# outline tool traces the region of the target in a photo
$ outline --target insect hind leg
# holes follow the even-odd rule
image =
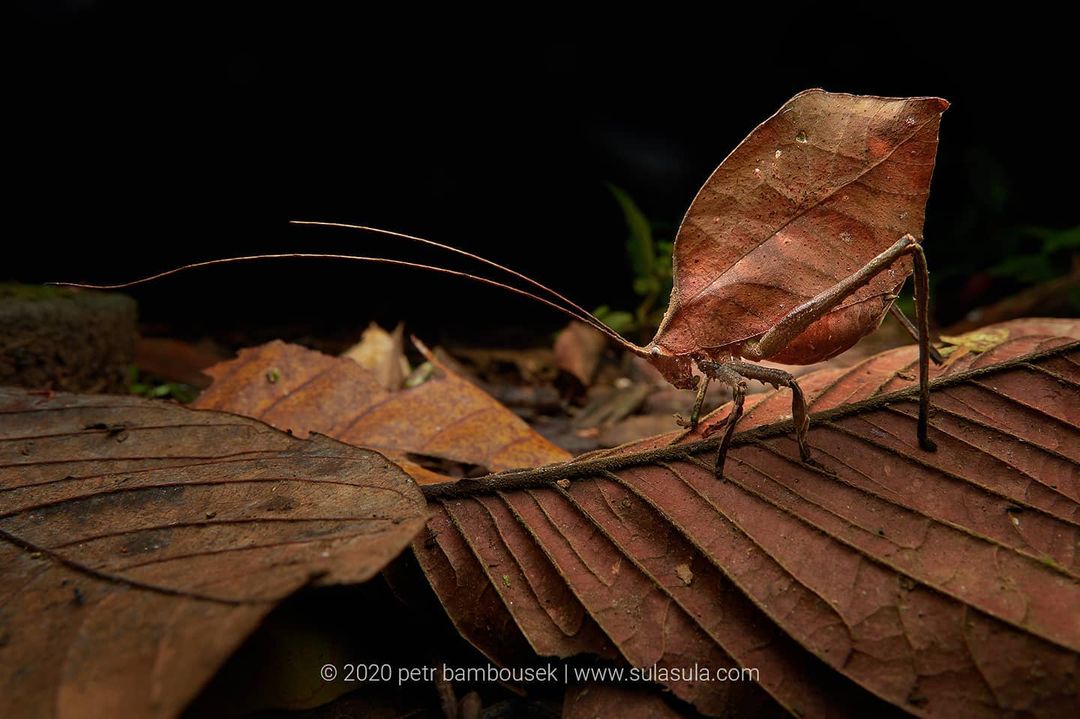
[[[917,322],[916,330],[919,348],[919,413],[917,425],[917,437],[921,448],[932,452],[937,448],[928,435],[930,407],[929,376],[930,346],[928,310],[929,287],[927,266],[923,250],[917,239],[907,233],[891,246],[849,277],[792,310],[757,340],[747,342],[740,351],[741,356],[754,360],[766,359],[775,355],[809,326],[841,303],[904,255],[910,255],[913,260]]]

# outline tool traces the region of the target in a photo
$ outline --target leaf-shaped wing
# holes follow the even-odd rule
[[[796,96],[750,134],[713,173],[690,206],[677,235],[674,251],[674,282],[669,309],[653,342],[675,354],[726,347],[766,332],[790,310],[847,277],[908,233],[920,238],[936,151],[940,117],[948,103],[938,98],[886,99],[810,90]],[[802,356],[783,360],[805,364],[840,352],[875,327],[910,270],[910,260],[901,260],[804,333],[805,341],[795,343]]]

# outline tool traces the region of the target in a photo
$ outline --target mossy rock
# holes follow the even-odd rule
[[[79,291],[53,287],[16,284],[0,284],[0,385],[79,392],[122,392],[126,390],[127,368],[133,364],[136,335],[136,303],[129,297],[119,294]]]

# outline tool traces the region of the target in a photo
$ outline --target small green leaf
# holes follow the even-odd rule
[[[614,311],[605,305],[596,309],[594,315],[601,321],[619,334],[625,334],[636,330],[636,321],[631,313],[623,311]]]
[[[654,277],[650,276],[648,277],[639,277],[634,280],[633,286],[634,292],[640,296],[647,296],[659,292],[660,288],[659,281]]]
[[[1080,225],[1072,228],[1061,230],[1053,230],[1042,232],[1043,246],[1043,251],[1048,254],[1064,250],[1080,250]]]
[[[145,376],[135,365],[128,369],[128,393],[149,398],[170,398],[186,404],[194,400],[198,393],[197,389],[189,385],[181,383],[161,382],[150,376]]]
[[[145,393],[147,397],[156,398],[166,397],[172,394],[172,386],[169,384],[161,384],[151,389]]]
[[[434,366],[429,362],[424,362],[413,370],[403,383],[404,388],[414,388],[428,381],[434,375]]]
[[[626,246],[632,269],[637,278],[651,277],[654,270],[656,251],[650,222],[625,191],[614,185],[608,184],[609,188],[622,210],[629,232]]]
[[[1024,283],[1033,284],[1045,281],[1061,274],[1056,270],[1048,255],[1022,255],[1011,257],[990,268],[989,273],[994,276],[1010,278]]]

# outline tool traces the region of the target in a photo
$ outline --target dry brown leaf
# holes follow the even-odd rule
[[[413,548],[432,586],[447,609],[450,617],[458,631],[491,660],[499,664],[512,663],[521,665],[531,656],[528,643],[524,636],[516,627],[509,608],[501,601],[495,584],[486,581],[481,561],[473,555],[463,537],[453,529],[446,513],[435,509],[427,527],[427,531],[414,539]]]
[[[426,512],[421,493],[405,474],[380,455],[318,436],[310,441],[295,439],[255,421],[221,413],[192,411],[174,404],[123,397],[48,396],[0,388],[0,717],[169,717],[178,715],[219,667],[277,603],[303,586],[364,582],[404,548],[423,523]]]
[[[352,360],[373,374],[380,386],[389,391],[400,389],[405,379],[410,374],[410,367],[404,353],[404,325],[399,323],[392,333],[387,332],[373,322],[363,333],[361,341],[344,352],[341,356]]]
[[[1024,336],[1023,323],[1012,325],[1012,339],[969,361],[969,376],[954,367],[935,389],[932,433],[939,451],[924,453],[915,445],[913,396],[849,407],[811,425],[810,440],[820,469],[804,465],[784,423],[737,435],[722,481],[716,481],[709,464],[655,439],[577,460],[543,477],[573,476],[572,483],[440,501],[463,545],[530,558],[521,570],[563,582],[630,664],[637,666],[742,666],[760,669],[759,694],[744,684],[666,681],[672,693],[710,715],[784,708],[798,716],[863,715],[901,711],[928,716],[1073,715],[1080,671],[1080,526],[1080,348],[1067,337]],[[873,357],[860,367],[807,376],[821,407],[872,396],[896,380],[913,356],[907,349]],[[502,532],[494,534],[478,520],[497,507],[506,518]],[[973,366],[990,353],[997,363],[1031,352],[1043,352],[1031,361]],[[759,399],[760,418],[781,416],[767,393]],[[667,459],[643,464],[636,452],[657,447]],[[507,605],[526,637],[533,629]],[[493,586],[498,569],[487,569],[486,580]],[[1080,333],[1080,323],[1072,322],[1066,334]]]
[[[709,715],[787,711],[800,716],[862,716],[904,712],[926,716],[1073,715],[1080,671],[1080,525],[1080,347],[1070,339],[1080,334],[1080,323],[1011,322],[1008,340],[937,371],[931,434],[940,450],[926,454],[914,444],[915,397],[880,395],[912,385],[913,348],[884,352],[852,368],[811,373],[802,380],[816,410],[833,409],[811,425],[810,440],[819,468],[804,465],[789,434],[790,397],[784,392],[758,394],[747,424],[768,423],[737,435],[720,482],[707,463],[665,435],[543,470],[427,490],[439,506],[413,549],[450,616],[464,635],[496,662],[520,666],[534,652],[562,656],[583,652],[615,657],[616,666],[655,667],[657,671],[751,667],[760,671],[758,682],[722,682],[677,678],[660,681],[675,696]],[[514,483],[527,479],[543,486],[513,489]]]
[[[305,348],[277,341],[241,352],[236,359],[208,369],[215,381],[192,406],[227,411],[256,418],[301,437],[315,431],[351,444],[379,450],[403,466],[420,483],[446,481],[450,478],[418,466],[408,455],[437,457],[497,471],[537,466],[567,460],[570,455],[538,435],[527,424],[474,385],[454,374],[421,346],[437,374],[419,386],[388,393],[371,374],[350,360],[327,356]]]
[[[583,322],[572,321],[558,334],[554,346],[554,352],[557,367],[575,377],[585,387],[590,386],[608,341],[600,332]]]
[[[504,641],[511,635],[522,635],[537,654],[564,657],[585,653],[608,657],[616,656],[614,649],[581,604],[553,571],[512,515],[501,505],[481,498],[478,503],[437,508],[428,525],[428,537],[418,536],[413,545],[414,552],[430,581],[448,589],[437,590],[440,597],[460,594],[465,612],[475,618],[472,626],[457,621],[462,634],[483,651],[486,641],[474,626],[490,627],[492,612],[482,611],[476,590],[491,587],[513,620],[524,629],[520,633],[512,623],[498,632]],[[454,558],[463,550],[470,557],[469,550],[477,557],[476,563],[466,563],[479,574],[469,575],[459,570],[446,575],[439,558],[450,560],[445,566],[457,568],[461,565]],[[454,530],[464,525],[472,530],[465,536]],[[498,652],[484,651],[492,658],[506,657]]]
[[[228,357],[208,343],[197,344],[169,338],[150,338],[144,337],[138,339],[135,346],[135,362],[139,370],[159,379],[174,382],[180,382],[199,388],[203,388],[209,385],[210,381],[203,371]]]

